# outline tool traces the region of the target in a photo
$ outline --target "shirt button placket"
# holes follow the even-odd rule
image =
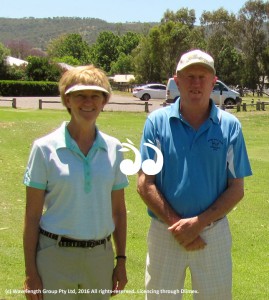
[[[84,162],[84,172],[85,188],[84,186],[85,192],[89,193],[91,189],[90,171],[90,165],[88,161],[86,159]]]

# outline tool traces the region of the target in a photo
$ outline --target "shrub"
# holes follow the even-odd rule
[[[0,82],[0,95],[3,96],[58,96],[59,94],[58,87],[58,83],[54,82],[34,81],[15,81],[3,80],[1,81]]]

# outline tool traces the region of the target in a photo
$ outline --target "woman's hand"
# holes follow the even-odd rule
[[[112,279],[113,283],[112,296],[114,296],[124,289],[128,281],[126,271],[126,265],[125,259],[121,258],[119,258],[118,260],[117,258],[117,263],[114,269]]]
[[[35,276],[26,276],[25,282],[24,283],[24,287],[26,298],[28,300],[43,300],[43,296],[42,292],[43,288],[42,282],[40,277],[37,273]]]

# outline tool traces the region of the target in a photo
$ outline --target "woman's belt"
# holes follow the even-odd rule
[[[103,239],[97,240],[76,240],[68,238],[51,233],[46,231],[41,228],[40,229],[40,233],[43,235],[55,240],[58,240],[60,236],[60,239],[57,246],[61,247],[75,247],[88,248],[92,248],[97,246],[102,245],[111,240],[111,235]]]

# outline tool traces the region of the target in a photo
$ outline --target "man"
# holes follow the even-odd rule
[[[147,175],[141,170],[138,177],[138,192],[148,207],[152,219],[148,237],[148,249],[146,271],[146,289],[155,293],[147,293],[146,300],[182,299],[186,267],[190,269],[192,278],[192,291],[195,299],[210,300],[231,300],[232,278],[231,245],[231,236],[226,215],[232,210],[243,197],[244,193],[244,177],[252,174],[239,121],[232,115],[217,108],[210,98],[210,94],[216,81],[213,57],[199,50],[194,50],[183,54],[177,66],[175,80],[180,92],[180,98],[169,107],[157,110],[150,114],[145,124],[141,145],[142,160],[154,159],[155,153],[151,148],[143,146],[145,142],[151,141],[162,150],[164,162],[161,172],[156,175]]]

